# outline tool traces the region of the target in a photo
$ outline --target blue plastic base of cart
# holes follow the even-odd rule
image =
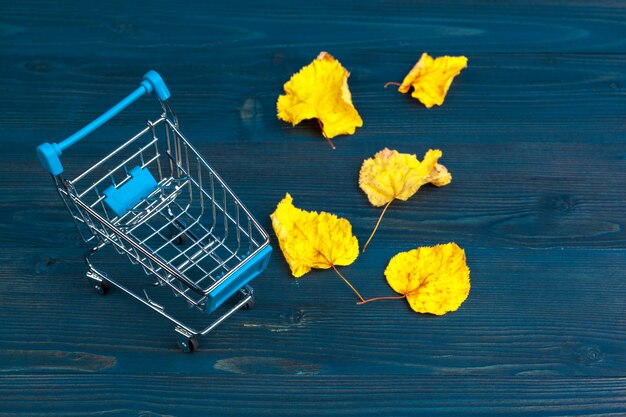
[[[118,188],[110,186],[103,191],[105,197],[104,201],[109,208],[115,212],[118,217],[123,216],[126,212],[134,207],[156,189],[157,185],[156,181],[148,169],[136,166],[129,171],[131,178]]]
[[[211,313],[238,291],[264,271],[267,267],[272,250],[272,247],[268,245],[247,262],[224,282],[208,294],[205,309],[206,313]]]

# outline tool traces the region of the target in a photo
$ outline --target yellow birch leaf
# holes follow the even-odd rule
[[[337,269],[336,266],[344,266],[352,264],[358,256],[358,240],[352,233],[352,227],[349,221],[332,214],[324,212],[317,213],[303,210],[294,206],[292,197],[287,193],[285,197],[278,205],[275,211],[270,215],[273,228],[278,239],[281,250],[291,270],[293,276],[298,278],[309,272],[312,268],[325,269],[333,268],[336,272],[357,295],[362,301],[363,299],[359,293]]]
[[[434,59],[424,52],[420,59],[407,75],[397,90],[402,93],[406,93],[413,87],[412,97],[416,98],[428,108],[438,105],[442,105],[449,88],[455,76],[459,75],[462,69],[467,68],[467,58],[464,56],[453,57],[449,56],[444,56]]]
[[[411,308],[416,312],[440,315],[457,310],[466,299],[470,290],[470,271],[466,263],[465,252],[455,242],[428,247],[422,247],[395,255],[390,261],[385,271],[385,276],[388,283],[395,292],[405,296]]]
[[[399,199],[405,201],[416,193],[423,184],[431,183],[439,187],[449,184],[452,178],[445,166],[437,163],[442,154],[440,150],[428,150],[421,163],[414,154],[406,154],[385,148],[373,157],[364,161],[359,174],[359,186],[366,194],[371,204],[378,207],[385,206],[375,227],[363,250],[367,247],[390,203],[395,199]]]
[[[353,104],[347,81],[350,74],[333,56],[325,52],[321,52],[313,62],[292,76],[290,80],[284,84],[284,90],[286,94],[279,96],[277,103],[277,118],[290,123],[294,126],[306,119],[317,118],[322,129],[322,133],[332,147],[335,148],[330,139],[338,135],[355,133],[356,128],[363,125],[362,119]]]

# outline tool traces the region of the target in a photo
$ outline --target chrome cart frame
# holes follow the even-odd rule
[[[140,87],[108,111],[76,133],[58,144],[44,143],[36,149],[43,168],[51,174],[59,195],[70,213],[84,242],[93,246],[85,255],[88,281],[99,293],[104,294],[112,285],[174,323],[180,349],[189,353],[198,347],[197,336],[207,334],[237,310],[250,307],[254,299],[249,282],[265,270],[272,250],[268,235],[226,184],[179,130],[179,121],[168,100],[171,95],[161,77],[153,70],[145,75]],[[71,179],[63,177],[64,169],[59,158],[64,151],[105,123],[132,103],[147,93],[155,93],[163,111],[156,121],[149,121],[141,131]],[[90,256],[108,245],[140,267],[153,281],[141,278],[134,288],[113,278],[92,264]],[[197,329],[176,318],[165,305],[162,290],[157,298],[149,294],[155,288],[166,289],[167,300],[176,299],[184,300],[191,308],[218,315],[208,326]],[[238,292],[241,298],[231,306],[223,304]]]

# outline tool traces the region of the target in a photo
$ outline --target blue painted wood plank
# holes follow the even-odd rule
[[[174,8],[164,2],[90,4],[79,1],[0,3],[0,77],[3,89],[0,111],[3,151],[0,155],[0,347],[0,409],[1,415],[155,415],[159,414],[276,415],[623,415],[626,411],[625,231],[626,135],[626,8],[621,2],[358,2],[190,2]],[[454,240],[467,250],[473,288],[466,303],[455,313],[440,317],[414,315],[402,301],[357,306],[350,291],[331,271],[317,271],[295,281],[278,251],[265,274],[255,281],[257,309],[235,315],[204,340],[195,356],[178,353],[171,326],[115,291],[103,298],[91,291],[82,277],[84,266],[71,221],[33,154],[37,143],[62,139],[88,122],[134,88],[146,69],[158,69],[168,81],[184,132],[269,230],[269,214],[287,191],[302,208],[330,211],[349,219],[362,243],[381,212],[369,205],[356,183],[361,161],[386,146],[421,155],[429,148],[440,148],[455,180],[445,188],[424,187],[411,201],[392,205],[370,249],[343,272],[368,296],[391,294],[381,271],[397,251]],[[275,119],[275,101],[288,77],[322,51],[332,52],[352,72],[349,82],[355,104],[366,124],[354,136],[337,138],[337,150],[330,151],[314,122],[292,127]],[[409,97],[381,88],[386,81],[399,81],[422,53],[468,55],[470,65],[455,81],[443,107],[427,110]],[[155,111],[155,102],[142,101],[63,156],[68,172],[82,168],[137,131]],[[121,258],[105,253],[99,260],[111,274],[140,281],[147,278]]]
[[[310,49],[312,53],[322,48],[339,47],[355,51],[383,51],[403,48],[417,50],[443,50],[455,53],[483,51],[492,52],[623,52],[626,45],[624,38],[626,10],[623,3],[614,1],[591,2],[565,1],[535,2],[531,4],[521,1],[499,3],[471,1],[439,2],[403,2],[369,1],[356,4],[351,1],[276,1],[262,4],[248,1],[224,2],[190,1],[172,11],[166,9],[163,3],[138,2],[130,6],[121,1],[87,5],[77,1],[65,1],[54,4],[39,0],[5,5],[4,15],[6,23],[0,33],[14,44],[4,45],[14,54],[21,55],[20,45],[49,46],[51,50],[85,60],[84,50],[88,49],[95,56],[102,54],[133,59],[136,46],[144,47],[144,55],[175,54],[180,58],[208,60],[204,64],[220,66],[219,60],[213,62],[215,51],[239,51],[244,56],[246,52],[273,44],[292,50]]]
[[[623,378],[564,378],[544,379],[538,386],[536,378],[473,378],[444,376],[432,377],[393,377],[376,375],[370,378],[311,376],[305,375],[285,377],[270,374],[246,376],[238,375],[184,378],[158,375],[146,376],[64,375],[54,378],[44,375],[9,376],[0,380],[0,389],[7,393],[3,398],[13,404],[5,410],[12,415],[34,415],[45,412],[74,416],[105,415],[120,416],[191,415],[218,415],[222,416],[257,415],[292,416],[344,415],[375,416],[385,415],[408,416],[418,413],[441,416],[475,416],[496,415],[519,416],[621,416],[626,398],[626,386]]]
[[[443,149],[442,163],[449,167],[454,177],[453,183],[444,188],[424,187],[410,201],[393,203],[372,246],[384,241],[400,241],[430,243],[456,239],[460,244],[496,248],[623,248],[626,241],[623,215],[626,205],[622,187],[626,180],[626,146],[622,144],[566,144],[514,142],[499,144],[459,143],[423,140],[411,142],[381,136],[376,143],[364,143],[360,136],[338,140],[336,151],[331,151],[323,140],[317,137],[291,138],[282,143],[244,142],[198,142],[198,147],[266,228],[270,228],[269,215],[286,192],[291,193],[299,205],[310,210],[326,210],[348,218],[353,224],[357,237],[363,243],[372,229],[381,210],[371,206],[356,183],[361,162],[385,146],[422,155],[429,147]],[[32,174],[22,176],[21,186],[32,191],[27,206],[22,205],[24,196],[20,191],[6,193],[3,203],[12,205],[13,220],[0,225],[4,238],[12,242],[20,241],[24,229],[30,228],[33,218],[38,218],[45,233],[37,234],[19,245],[38,248],[59,246],[76,236],[72,225],[49,179],[26,148],[16,147],[19,155],[0,166],[0,187],[10,189],[15,181],[12,173],[28,167]],[[109,139],[104,143],[86,141],[65,154],[63,161],[68,173],[77,172],[88,161],[104,155],[114,147],[113,141]],[[37,137],[25,136],[34,142]]]
[[[0,354],[0,371],[13,372],[16,366],[27,371],[53,371],[54,361],[43,360],[52,353],[85,354],[84,363],[74,362],[77,367],[102,366],[101,372],[139,374],[150,370],[162,373],[204,374],[228,371],[219,365],[242,366],[246,373],[263,373],[268,363],[294,362],[314,373],[338,375],[398,374],[420,375],[569,376],[623,376],[626,368],[625,331],[623,308],[626,285],[620,278],[626,266],[626,260],[621,251],[466,248],[473,284],[468,301],[456,312],[439,318],[414,314],[403,300],[357,306],[352,292],[330,271],[316,271],[299,280],[292,279],[282,258],[274,256],[266,273],[255,281],[257,304],[255,310],[238,313],[202,341],[198,355],[181,355],[176,346],[172,326],[117,291],[103,297],[93,292],[81,275],[85,272],[78,251],[60,248],[41,257],[31,256],[26,266],[21,258],[4,260],[3,283],[12,277],[20,277],[18,286],[3,285],[0,312],[13,319],[0,323],[3,347],[11,352]],[[385,247],[366,252],[352,267],[342,269],[365,296],[392,295],[382,273],[391,255],[414,246],[407,242],[386,242]],[[117,256],[109,255],[93,260],[113,277],[149,281],[138,268],[129,267]],[[26,340],[28,344],[25,358],[18,354]],[[206,317],[194,314],[192,324]],[[285,368],[284,373],[299,373]]]
[[[626,134],[623,121],[626,80],[626,54],[575,54],[517,53],[510,51],[494,54],[464,52],[469,56],[469,66],[455,81],[444,106],[427,110],[413,98],[382,87],[388,81],[401,81],[424,49],[396,48],[383,54],[328,48],[352,72],[349,82],[354,102],[365,122],[355,138],[337,138],[337,145],[358,147],[364,143],[383,143],[389,139],[425,143],[434,141],[492,143],[505,142],[614,143],[617,136]],[[116,102],[138,84],[141,75],[151,68],[159,69],[172,91],[172,104],[179,114],[186,133],[197,142],[226,142],[303,143],[320,141],[316,122],[292,127],[276,119],[276,99],[291,74],[310,62],[322,48],[299,51],[284,51],[281,46],[271,44],[266,48],[243,53],[220,55],[220,65],[209,65],[210,60],[183,62],[159,55],[147,62],[137,46],[138,58],[102,57],[91,63],[54,53],[37,54],[36,60],[42,60],[43,69],[31,69],[31,56],[16,56],[0,68],[7,100],[7,110],[0,115],[0,124],[7,133],[5,140],[32,140],[32,146],[45,138],[64,138],[68,131],[77,130]],[[158,111],[147,98],[112,121],[111,126],[128,129]],[[33,136],[24,139],[24,131],[33,132]]]

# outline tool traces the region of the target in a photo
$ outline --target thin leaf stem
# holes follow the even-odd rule
[[[402,294],[404,295],[394,296],[386,296],[371,298],[361,301],[356,304],[361,305],[369,302],[381,300],[386,300],[401,299],[406,298],[406,294]]]
[[[368,245],[372,239],[377,230],[386,211],[389,206],[393,200],[393,199],[387,203],[382,212],[372,232],[367,241],[363,247],[362,252],[366,252],[365,251]]]
[[[397,82],[387,82],[384,86],[385,90],[389,85],[400,86],[401,86],[401,84]]]
[[[322,133],[325,139],[326,139],[330,146],[333,150],[337,148],[335,146],[333,143],[330,138],[329,139],[325,133],[324,134],[323,126],[322,122],[318,119],[317,120],[319,125],[322,130]]]
[[[364,298],[361,295],[353,286],[338,270],[333,264],[332,267],[334,270],[339,276],[353,291],[359,298],[362,301],[360,302],[365,302]]]

